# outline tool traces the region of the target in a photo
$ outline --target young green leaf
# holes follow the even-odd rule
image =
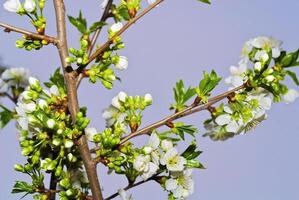
[[[13,120],[13,112],[12,112],[8,109],[2,105],[0,105],[0,106],[3,110],[4,111],[0,112],[0,129],[4,128],[9,122],[12,118]]]
[[[34,193],[34,189],[33,186],[25,182],[21,181],[16,181],[16,182],[13,188],[11,193],[24,193],[22,192],[30,193]]]
[[[198,132],[197,128],[193,127],[193,125],[185,125],[185,124],[181,122],[177,122],[179,123],[174,124],[174,128],[171,129],[173,133],[174,133],[180,136],[181,138],[181,139],[185,140],[185,133],[186,133],[192,136],[193,137],[195,137],[194,133],[197,133]]]
[[[208,97],[210,96],[210,92],[218,85],[221,80],[221,77],[218,77],[218,76],[214,70],[210,73],[206,72],[204,72],[204,78],[200,81],[199,85],[196,89],[197,96],[201,98],[203,102],[207,102]]]
[[[85,34],[87,31],[87,22],[85,18],[83,18],[82,13],[80,10],[79,16],[77,18],[70,16],[68,16],[68,18],[71,24],[77,28],[80,33]]]
[[[176,103],[171,105],[170,109],[175,109],[179,111],[185,108],[186,106],[186,102],[192,98],[196,93],[195,88],[188,87],[190,88],[187,89],[185,88],[184,83],[182,80],[180,80],[175,84],[177,85],[173,88],[174,94],[174,96]]]
[[[88,33],[89,32],[90,33],[94,32],[99,29],[106,25],[108,23],[102,22],[104,21],[100,21],[93,23],[89,29]]]
[[[289,75],[296,85],[299,86],[299,81],[295,72],[290,71],[286,71],[287,75]]]
[[[210,4],[211,4],[210,0],[197,0],[203,3]]]

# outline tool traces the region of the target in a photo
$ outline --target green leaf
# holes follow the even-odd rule
[[[83,18],[82,13],[80,10],[79,16],[77,18],[70,16],[68,16],[68,18],[71,24],[77,28],[79,32],[82,32],[80,33],[85,34],[87,31],[87,23],[85,18]]]
[[[186,133],[192,136],[193,137],[195,137],[194,133],[198,132],[197,128],[193,127],[193,125],[185,125],[184,123],[180,122],[173,125],[176,126],[170,130],[174,131],[172,132],[180,136],[181,138],[181,139],[185,140],[185,136],[184,134]]]
[[[210,4],[211,4],[210,0],[197,0],[203,3]]]
[[[108,23],[106,23],[102,21],[98,21],[98,22],[93,23],[89,29],[89,31],[87,32],[91,33],[101,28],[107,24]]]
[[[64,82],[64,77],[60,72],[60,68],[58,68],[58,70],[57,68],[52,76],[51,74],[50,81],[52,82],[45,82],[44,84],[48,87],[50,88],[51,86],[55,85],[59,88],[64,88],[64,90],[66,90],[65,81]]]
[[[203,102],[207,102],[207,98],[210,96],[210,92],[218,85],[221,80],[221,77],[218,77],[218,76],[214,70],[210,73],[206,72],[204,72],[204,78],[200,81],[199,85],[196,89],[197,96],[201,98]]]
[[[8,109],[2,105],[0,105],[0,106],[3,110],[4,111],[0,112],[0,127],[1,129],[5,127],[10,121],[12,118],[13,120],[13,112],[12,112]]]
[[[25,182],[21,181],[16,181],[16,182],[13,188],[11,193],[24,193],[22,192],[30,193],[34,193],[34,189],[33,186]]]
[[[186,102],[192,98],[196,93],[196,92],[195,88],[188,87],[190,88],[187,89],[185,88],[184,83],[182,80],[179,80],[176,84],[176,85],[173,89],[175,101],[176,101],[176,104],[171,105],[170,109],[175,109],[179,111],[185,108],[186,106]]]
[[[297,51],[286,54],[284,57],[282,57],[280,62],[282,66],[282,67],[286,68],[291,67],[298,66],[298,64],[299,64],[297,60],[299,56],[299,48]]]
[[[287,75],[289,75],[296,85],[299,86],[299,81],[295,72],[290,71],[286,71]]]
[[[196,151],[197,149],[197,145],[195,141],[193,141],[189,146],[181,155],[182,156],[188,160],[192,160],[198,157],[202,152],[203,151]]]
[[[205,169],[205,168],[199,161],[195,160],[187,160],[187,162],[185,166],[188,168],[192,168]]]

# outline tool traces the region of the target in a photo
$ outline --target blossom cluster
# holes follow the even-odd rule
[[[6,1],[3,5],[4,9],[10,12],[16,13],[22,16],[28,16],[31,22],[39,34],[43,34],[45,33],[46,23],[46,19],[43,15],[43,11],[45,4],[45,0],[25,0],[25,1],[21,3],[20,0],[6,0]],[[19,48],[24,48],[29,51],[33,49],[37,50],[48,44],[48,40],[35,40],[31,38],[24,35],[22,39],[16,41],[16,47]]]
[[[186,167],[187,159],[180,155],[171,140],[167,139],[160,140],[159,136],[155,133],[152,133],[150,137],[149,141],[147,145],[142,148],[142,153],[137,156],[136,157],[133,164],[135,170],[139,172],[143,180],[146,180],[150,178],[155,174],[163,172],[161,169],[165,168],[165,171],[168,172],[168,176],[165,176],[166,180],[164,180],[165,188],[169,193],[169,196],[175,199],[185,199],[193,193],[194,187],[194,183],[191,174],[192,170]]]
[[[28,86],[28,79],[30,74],[28,70],[23,68],[8,68],[10,69],[6,69],[1,75],[0,80],[0,93],[5,93],[9,92],[10,89],[15,88],[15,90],[18,88],[22,89],[20,91]]]
[[[213,117],[205,122],[205,127],[207,131],[205,135],[210,137],[215,140],[224,140],[237,134],[242,134],[255,127],[267,117],[266,111],[270,110],[273,101],[280,101],[281,98],[287,103],[293,102],[299,95],[299,93],[294,89],[290,89],[281,83],[286,75],[286,73],[283,68],[285,63],[283,61],[286,56],[281,47],[282,42],[266,36],[261,36],[245,42],[242,52],[241,61],[239,62],[239,66],[231,66],[230,68],[231,76],[230,76],[224,80],[227,84],[231,85],[230,89],[242,86],[248,87],[247,88],[232,94],[227,104],[223,104],[211,111]],[[274,67],[270,67],[272,59],[274,62]],[[251,64],[253,65],[253,70],[249,69]]]
[[[74,198],[80,196],[82,188],[88,188],[88,182],[79,153],[73,141],[82,134],[89,123],[89,119],[85,118],[85,111],[81,110],[77,115],[76,123],[72,124],[70,116],[68,113],[66,92],[62,75],[57,70],[49,82],[45,83],[49,89],[44,89],[41,85],[39,80],[33,77],[29,77],[29,85],[24,92],[20,94],[15,110],[16,114],[17,127],[20,135],[19,140],[23,155],[27,157],[27,163],[23,165],[18,164],[14,167],[18,171],[29,174],[34,181],[39,180],[39,184],[31,186],[36,189],[40,188],[44,188],[43,181],[43,175],[42,171],[48,173],[50,172],[54,174],[62,189],[60,193],[61,199],[65,199]],[[37,176],[35,172],[39,172]]]

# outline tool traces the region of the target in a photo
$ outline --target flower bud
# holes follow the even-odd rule
[[[152,103],[152,99],[153,101],[152,96],[152,95],[148,93],[144,96],[144,99],[147,105],[153,104]]]
[[[276,78],[272,75],[269,75],[265,78],[268,83],[273,82],[275,79]]]
[[[116,63],[115,62],[115,66],[118,70],[122,70],[120,71],[127,69],[128,67],[128,61],[127,57],[123,56],[119,56],[119,57]]]
[[[120,93],[119,91],[118,97],[119,101],[124,102],[125,102],[125,101],[128,95],[124,92],[122,90]]]
[[[15,164],[14,167],[15,170],[20,172],[24,172],[25,171],[23,166],[19,164]]]
[[[22,48],[24,47],[25,41],[21,40],[17,40],[16,43],[16,47],[21,49]]]
[[[110,31],[113,33],[115,33],[119,31],[123,28],[123,24],[119,22],[114,24],[110,27]]]
[[[74,144],[72,140],[68,139],[66,139],[64,143],[65,148],[71,148]]]
[[[150,154],[152,151],[153,150],[152,147],[148,146],[145,146],[143,149],[144,154]]]
[[[27,12],[31,13],[31,12],[35,11],[36,5],[35,1],[33,0],[25,0],[24,4],[24,8]]]
[[[254,70],[258,72],[260,72],[262,70],[262,66],[261,62],[256,62],[254,65]]]
[[[46,123],[48,128],[53,129],[56,123],[55,122],[53,119],[48,119]]]
[[[30,88],[32,89],[38,91],[36,92],[41,92],[42,90],[42,86],[41,88],[40,81],[39,80],[33,77],[29,77],[28,82],[29,80]]]
[[[77,159],[72,153],[68,153],[67,157],[70,162],[76,162],[77,160]]]

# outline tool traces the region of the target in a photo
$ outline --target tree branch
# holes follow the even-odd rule
[[[109,0],[106,6],[102,16],[100,20],[101,22],[105,22],[109,17],[110,11],[113,1],[114,0]],[[100,29],[97,29],[93,36],[91,40],[90,46],[88,52],[89,52],[89,56],[90,56],[95,45],[100,33],[102,29],[102,27],[98,28]]]
[[[121,141],[119,145],[120,146],[122,145],[129,140],[137,136],[145,134],[150,134],[153,130],[165,125],[168,123],[178,119],[192,114],[207,109],[214,104],[226,98],[231,94],[235,92],[245,88],[248,87],[247,83],[243,84],[243,85],[223,93],[209,99],[207,103],[203,104],[202,103],[198,104],[193,104],[180,111],[169,116],[163,119],[144,128],[130,134],[124,137]],[[95,153],[99,148],[100,147],[96,147],[92,149],[91,148],[91,153]],[[100,162],[99,158],[95,158],[95,161]]]
[[[46,40],[47,42],[52,43],[55,45],[56,45],[58,41],[57,40],[56,38],[46,35],[43,35],[36,33],[23,29],[16,27],[0,22],[0,26],[3,27],[5,32],[11,32],[11,31],[23,34],[32,39],[42,40]]]
[[[119,32],[118,32],[111,38],[107,41],[93,53],[90,55],[89,60],[86,65],[81,67],[79,70],[80,71],[84,69],[84,68],[101,54],[112,44],[114,39],[119,36],[124,32],[133,24],[150,11],[158,5],[164,1],[165,0],[157,0],[157,1],[149,6],[140,13],[140,14],[133,18],[128,21]],[[84,77],[82,74],[83,73],[80,73],[77,81],[76,86],[77,88],[80,84],[80,83]]]
[[[99,48],[91,55],[87,64],[85,65],[87,65],[95,59],[109,47],[113,42],[115,38],[119,36],[124,32],[133,24],[150,11],[158,5],[164,1],[165,0],[157,0],[157,1],[149,6],[140,13],[140,14],[133,18],[128,21],[123,27],[120,31],[119,31],[111,38],[104,44]]]
[[[206,109],[218,102],[229,96],[231,94],[239,90],[244,88],[246,86],[245,84],[243,85],[238,87],[209,99],[207,103],[203,104],[193,104],[189,106],[183,110],[178,112],[163,119],[138,131],[132,133],[125,137],[121,140],[120,145],[122,145],[129,140],[135,137],[143,134],[147,134],[151,133],[151,131],[160,127],[167,124],[169,122],[171,122],[175,120],[192,114]]]
[[[71,66],[68,65],[65,60],[68,56],[67,37],[66,33],[65,6],[63,0],[53,0],[55,9],[56,17],[57,28],[58,38],[58,44],[57,46],[59,53],[63,69],[66,84],[67,88],[68,98],[68,107],[72,118],[73,124],[76,120],[76,116],[79,111],[79,105],[77,95],[77,89],[76,85],[77,79],[77,75],[76,71],[70,70]],[[85,135],[83,135],[76,141],[75,141],[77,145],[82,159],[84,164],[90,185],[93,197],[94,200],[103,200],[103,198],[100,185],[97,174],[96,165],[93,161],[90,154],[88,144]]]

